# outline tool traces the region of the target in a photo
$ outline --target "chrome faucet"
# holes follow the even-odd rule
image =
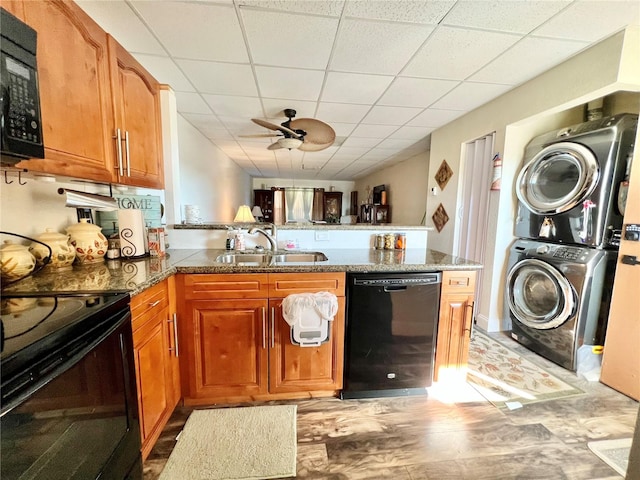
[[[267,233],[265,229],[258,227],[253,227],[248,230],[248,234],[258,233],[262,234],[266,237],[269,242],[271,250],[275,252],[277,249],[277,242],[276,237],[277,233],[275,224],[269,223],[267,228],[270,228],[271,234]]]

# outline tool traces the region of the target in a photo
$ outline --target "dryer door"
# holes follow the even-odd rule
[[[577,298],[575,290],[565,276],[553,266],[543,261],[535,259],[525,259],[516,263],[508,273],[507,282],[507,303],[511,313],[517,321],[531,328],[543,330],[555,328],[561,325],[573,316],[575,312]]]
[[[593,191],[597,184],[599,176],[599,169],[597,160],[591,150],[577,143],[565,142],[559,142],[551,145],[543,149],[526,164],[518,175],[516,191],[519,200],[530,210],[535,214],[546,215],[561,213],[569,210],[582,203]]]

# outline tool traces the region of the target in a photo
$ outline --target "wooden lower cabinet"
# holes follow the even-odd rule
[[[192,274],[178,276],[178,290],[180,315],[182,390],[184,403],[188,405],[253,400],[265,400],[283,398],[300,398],[335,395],[342,386],[344,331],[344,273],[317,273],[287,274]],[[317,347],[300,347],[291,343],[289,326],[282,317],[281,301],[290,293],[314,292],[329,291],[338,297],[339,311],[332,323],[329,341]]]
[[[142,446],[142,458],[146,458],[154,445],[180,398],[179,381],[179,368],[176,355],[177,336],[174,328],[175,318],[171,310],[171,289],[176,290],[173,286],[174,280],[170,278],[133,297],[131,303],[135,365]]]
[[[450,377],[458,378],[465,374],[468,361],[469,344],[473,318],[476,271],[444,271],[442,277],[439,317],[434,374],[434,381],[445,380]]]

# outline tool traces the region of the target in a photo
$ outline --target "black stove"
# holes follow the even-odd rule
[[[139,420],[138,415],[129,293],[100,293],[96,294],[25,295],[0,297],[1,342],[0,429],[2,460],[0,464],[0,478],[8,480],[25,478],[45,480],[142,478]]]

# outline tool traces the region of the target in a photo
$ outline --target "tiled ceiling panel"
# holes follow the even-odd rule
[[[330,68],[333,70],[362,73],[372,73],[396,75],[407,63],[433,30],[433,28],[421,25],[411,25],[346,18],[342,23]]]
[[[553,67],[600,40],[638,22],[640,5],[636,0],[159,0],[78,0],[80,6],[139,60],[160,82],[168,84],[175,90],[178,113],[250,175],[289,178],[351,180],[430,150],[430,133],[472,110]],[[253,123],[253,117],[276,125],[287,121],[284,109],[296,109],[295,119],[315,118],[332,126],[337,136],[333,145],[319,152],[266,149],[283,134]],[[313,135],[313,123],[306,123],[304,134]]]

